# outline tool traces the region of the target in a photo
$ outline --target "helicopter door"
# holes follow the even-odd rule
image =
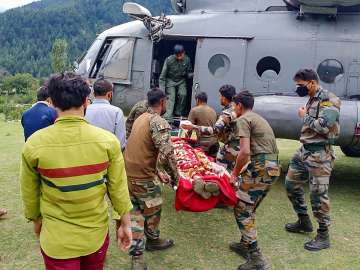
[[[225,84],[231,84],[237,87],[243,88],[245,69],[245,64],[247,45],[247,39],[230,38],[199,38],[197,44],[196,56],[194,72],[193,97],[200,92],[206,92],[208,95],[208,104],[219,112],[220,109],[218,88]],[[194,97],[193,100],[193,106],[194,104]]]

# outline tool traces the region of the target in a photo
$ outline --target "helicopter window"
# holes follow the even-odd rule
[[[209,61],[208,64],[208,68],[211,74],[214,76],[219,78],[225,76],[225,74],[229,71],[231,63],[230,64],[230,60],[227,55],[221,54],[217,54],[213,56],[212,56]]]
[[[344,72],[343,66],[338,60],[334,59],[328,59],[323,61],[323,62],[319,64],[317,71],[318,74],[320,79],[325,83],[331,84],[336,82],[340,80],[343,76]]]
[[[110,50],[100,69],[99,74],[105,77],[119,79],[124,81],[129,80],[132,61],[134,43],[134,39],[120,38],[112,41]]]
[[[281,70],[281,66],[280,62],[274,57],[268,56],[263,58],[261,58],[256,67],[257,73],[260,78],[264,80],[275,80],[278,76]]]

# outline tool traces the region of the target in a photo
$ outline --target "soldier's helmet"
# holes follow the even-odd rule
[[[174,51],[175,54],[180,54],[184,52],[184,48],[183,45],[177,44],[176,46],[175,44]]]

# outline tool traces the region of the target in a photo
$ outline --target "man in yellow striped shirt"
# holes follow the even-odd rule
[[[121,223],[117,232],[118,243],[120,247],[126,250],[130,247],[132,237],[129,211],[132,207],[129,195],[123,157],[117,138],[109,132],[91,125],[83,118],[87,103],[87,97],[90,93],[89,87],[82,78],[69,73],[52,76],[48,84],[50,97],[60,116],[54,125],[36,132],[25,144],[22,154],[21,172],[20,176],[22,197],[25,210],[25,217],[33,222],[35,232],[40,238],[41,249],[47,270],[63,269],[80,270],[102,270],[109,242],[108,235],[109,218],[108,213],[108,206],[104,197],[108,194],[114,208],[121,217]]]

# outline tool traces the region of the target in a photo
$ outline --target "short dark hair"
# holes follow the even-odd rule
[[[180,54],[184,52],[185,51],[183,45],[179,44],[176,44],[174,47],[174,53],[176,54]]]
[[[147,94],[147,100],[150,107],[153,107],[159,105],[161,100],[165,98],[166,98],[166,96],[164,92],[160,89],[158,88],[152,88]]]
[[[82,77],[70,72],[66,73],[56,74],[51,77],[48,83],[49,95],[55,107],[56,107],[64,111],[68,110],[72,108],[78,108],[85,103],[87,98],[91,92],[91,91],[87,83]]]
[[[96,81],[93,86],[94,91],[94,95],[97,96],[103,96],[107,94],[109,92],[113,91],[113,87],[112,83],[102,78]]]
[[[37,94],[37,101],[46,101],[49,97],[49,93],[48,88],[45,84],[44,86],[42,86],[38,89]]]
[[[239,104],[239,103],[245,107],[247,109],[253,109],[254,105],[254,97],[250,92],[245,90],[246,91],[242,91],[233,97],[233,101],[235,104]]]
[[[317,73],[312,69],[300,69],[294,76],[293,80],[296,81],[301,80],[303,81],[307,81],[316,80],[314,81],[319,82],[319,79]]]
[[[229,101],[233,101],[232,100],[236,93],[236,90],[234,86],[230,85],[223,85],[219,90],[220,94],[224,97]]]
[[[206,93],[205,92],[201,92],[195,95],[195,97],[196,100],[199,100],[203,102],[207,103],[208,97]]]

